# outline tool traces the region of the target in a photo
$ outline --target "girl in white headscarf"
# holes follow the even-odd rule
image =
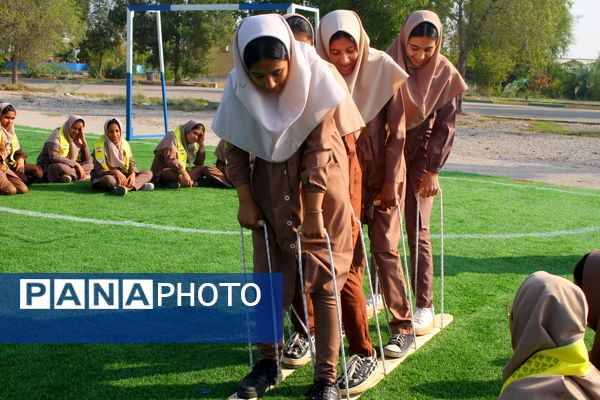
[[[124,196],[129,190],[154,190],[154,184],[149,182],[152,178],[152,172],[148,170],[138,170],[129,144],[123,136],[122,123],[116,118],[105,120],[104,129],[104,135],[100,137],[94,146],[94,168],[91,173],[91,184],[92,188],[98,191],[111,191],[117,195]]]
[[[284,307],[290,307],[296,283],[296,230],[302,225],[302,255],[307,290],[311,293],[315,310],[316,348],[315,382],[311,390],[311,399],[337,398],[339,390],[335,382],[339,343],[332,278],[337,279],[337,288],[342,288],[352,257],[352,215],[348,192],[347,156],[333,117],[336,108],[346,95],[328,68],[311,46],[297,42],[284,19],[276,13],[245,18],[239,26],[233,43],[235,68],[231,71],[223,98],[213,124],[214,132],[229,143],[227,147],[228,171],[239,198],[238,220],[242,226],[253,229],[254,259],[254,272],[267,272],[267,255],[260,220],[264,221],[269,233],[269,249],[273,270],[284,275]],[[260,360],[238,386],[238,396],[244,398],[260,396],[277,378],[274,344],[258,344]],[[332,277],[324,235],[325,228],[330,236],[336,275]],[[250,170],[250,154],[255,156],[254,167]]]

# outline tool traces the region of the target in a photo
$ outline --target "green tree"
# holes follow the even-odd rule
[[[79,5],[73,0],[4,0],[0,6],[0,24],[3,28],[3,42],[13,61],[12,82],[16,83],[18,79],[18,70],[17,65],[18,61],[37,62],[50,57],[57,51],[64,50],[65,44],[78,42],[85,31],[85,22],[81,19]]]

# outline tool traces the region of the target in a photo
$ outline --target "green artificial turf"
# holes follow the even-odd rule
[[[454,315],[454,322],[404,362],[382,382],[361,398],[370,399],[496,399],[501,387],[501,370],[511,354],[505,304],[510,303],[518,286],[528,274],[541,269],[569,278],[577,259],[600,244],[599,210],[600,191],[556,187],[544,184],[515,182],[508,179],[447,172],[442,174],[445,234],[445,311]],[[238,227],[236,219],[237,201],[234,190],[206,188],[195,188],[176,191],[133,192],[122,198],[92,191],[87,182],[70,184],[37,184],[25,195],[0,198],[0,207],[98,220],[128,221],[165,226],[218,231],[222,234],[195,233],[44,218],[0,211],[3,228],[0,232],[1,259],[0,272],[240,272]],[[0,349],[0,400],[27,399],[223,399],[234,392],[237,383],[248,371],[245,345],[170,344],[1,344]],[[270,399],[301,399],[312,380],[311,366],[304,366],[263,398]],[[34,128],[16,127],[20,140],[31,161],[35,159],[49,131]],[[150,168],[155,141],[140,139],[131,144],[139,168]],[[546,237],[497,238],[485,235],[541,233],[550,232]],[[433,234],[439,234],[439,197],[434,206],[431,228]],[[439,274],[440,240],[436,237],[433,241],[437,278]],[[583,228],[598,228],[575,234],[557,234],[552,232]],[[436,307],[440,311],[440,279],[435,279]],[[377,337],[372,321],[372,339]],[[207,162],[215,162],[211,152]],[[383,328],[384,341],[388,330]],[[589,347],[591,334],[586,337]],[[455,235],[482,235],[461,237]]]

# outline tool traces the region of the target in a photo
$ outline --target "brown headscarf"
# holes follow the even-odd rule
[[[540,351],[566,346],[574,343],[584,336],[586,323],[587,307],[584,294],[576,285],[565,279],[539,270],[527,277],[517,292],[513,305],[512,314],[511,336],[514,353],[503,371],[504,382],[524,363],[533,355]],[[600,399],[600,374],[594,366],[590,366],[589,375],[581,377],[555,374],[539,376],[532,376],[513,381],[502,393],[499,399]]]
[[[345,80],[333,64],[327,62],[334,76],[344,91],[347,95],[338,106],[334,113],[334,119],[339,133],[342,137],[347,135],[353,133],[357,140],[361,131],[366,126],[357,107],[354,100],[350,94]],[[307,18],[300,14],[292,13],[284,14],[286,21],[293,17],[297,17],[305,20],[311,28],[313,37],[315,37],[313,26]]]
[[[331,38],[336,32],[341,31],[345,32],[352,36],[357,44],[359,54],[354,71],[350,75],[343,77],[358,109],[360,110],[363,119],[367,124],[374,118],[402,85],[408,75],[384,52],[370,47],[370,40],[362,25],[360,18],[354,11],[346,10],[336,10],[325,15],[320,22],[317,37],[316,49],[319,55],[327,61],[331,62],[329,51],[329,46]]]
[[[600,334],[598,334],[600,331],[600,250],[594,250],[587,256],[583,270],[582,283],[582,288],[586,296],[589,309],[588,319],[587,320],[588,326],[596,332],[596,334],[592,349],[590,353],[590,361],[598,368],[600,368]]]
[[[77,144],[70,136],[69,132],[73,124],[78,121],[82,121],[85,127],[85,122],[82,116],[76,115],[71,115],[68,119],[63,126],[63,130],[69,144],[69,152],[67,158],[73,161],[77,160],[83,142],[79,138]],[[60,143],[60,135],[59,133],[60,127],[57,127],[49,137],[46,141]]]
[[[194,143],[189,143],[186,136],[189,132],[193,130],[196,126],[201,124],[204,125],[201,121],[197,120],[191,120],[179,126],[182,136],[183,144],[186,150],[187,156],[187,162],[192,165],[195,161],[196,157],[197,148]],[[166,148],[174,148],[177,152],[178,146],[177,138],[174,131],[169,131],[161,140],[157,146],[155,150],[162,150]],[[185,168],[185,164],[183,167]]]
[[[111,168],[116,168],[121,169],[125,167],[126,157],[125,155],[123,142],[125,141],[125,137],[123,135],[122,124],[120,120],[116,118],[111,118],[106,120],[104,124],[104,149],[106,160],[107,165]],[[120,129],[122,134],[121,139],[117,145],[113,143],[108,135],[108,126],[115,122],[116,122]]]
[[[468,88],[462,77],[450,61],[444,56],[440,54],[443,27],[437,14],[427,10],[420,10],[410,14],[403,25],[400,34],[386,51],[410,76],[403,87],[403,98],[406,117],[406,126],[408,130],[420,125],[429,115],[443,106]],[[412,66],[406,53],[409,36],[413,29],[423,22],[429,22],[435,26],[438,32],[438,38],[433,56],[424,64],[418,67]]]
[[[7,130],[3,127],[1,127],[2,138],[0,138],[0,143],[5,142],[9,145],[11,143],[16,134],[14,130],[14,124],[12,130]],[[0,114],[7,106],[11,106],[12,104],[7,102],[3,102],[1,103],[0,104]]]

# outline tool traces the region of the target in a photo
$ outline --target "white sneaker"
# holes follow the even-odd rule
[[[154,184],[150,182],[151,183],[147,183],[142,186],[141,190],[147,191],[151,191],[154,190],[155,186]]]
[[[434,319],[435,315],[433,306],[429,308],[417,308],[413,316],[413,325],[415,329],[415,334],[419,336],[428,334],[434,327]]]
[[[367,314],[369,317],[373,315],[374,314],[373,309],[373,300],[372,302],[373,297],[374,296],[370,295],[366,297],[366,304]],[[376,301],[377,311],[382,311],[385,307],[384,301],[383,300],[383,296],[379,293],[375,299]]]

